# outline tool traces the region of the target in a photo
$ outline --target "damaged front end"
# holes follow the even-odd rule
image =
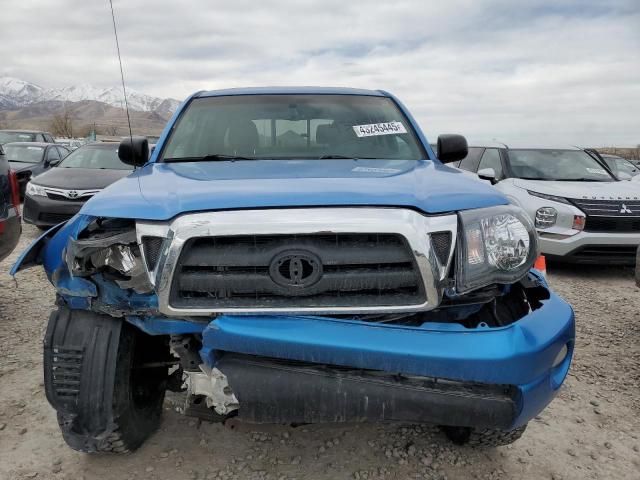
[[[236,416],[248,422],[283,423],[391,421],[424,422],[453,426],[511,429],[524,425],[551,401],[567,374],[573,353],[574,325],[572,308],[550,291],[543,277],[528,270],[536,253],[536,237],[516,225],[517,243],[507,228],[521,217],[511,206],[431,217],[403,209],[325,209],[217,212],[185,215],[166,223],[79,216],[43,235],[19,260],[13,271],[42,262],[63,307],[119,318],[151,337],[165,336],[179,363],[167,382],[175,390],[187,389],[187,413],[216,421]],[[497,261],[482,249],[490,234],[496,251],[507,252]]]
[[[118,317],[133,314],[154,314],[157,310],[157,298],[153,290],[136,237],[136,225],[134,220],[106,219],[82,215],[78,215],[68,222],[54,227],[37,239],[18,259],[11,271],[12,276],[26,268],[41,264],[62,301],[73,308],[90,310]]]

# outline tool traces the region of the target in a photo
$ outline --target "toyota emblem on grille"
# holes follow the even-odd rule
[[[67,197],[73,199],[78,197],[79,195],[79,193],[78,192],[74,190],[71,190],[67,192]]]
[[[271,262],[269,268],[270,278],[277,284],[283,287],[297,289],[302,289],[311,286],[320,280],[323,271],[322,267],[322,263],[318,256],[309,251],[299,250],[289,250],[276,255]]]
[[[620,213],[628,214],[633,213],[631,209],[627,207],[627,205],[623,203],[621,206]]]

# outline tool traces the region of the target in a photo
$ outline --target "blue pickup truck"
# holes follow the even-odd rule
[[[198,92],[185,101],[168,124],[149,161],[147,139],[130,137],[120,143],[119,157],[137,170],[90,199],[75,217],[43,234],[19,259],[12,271],[42,264],[57,293],[57,307],[49,319],[44,348],[45,387],[49,402],[56,409],[62,434],[72,448],[86,452],[126,452],[136,448],[159,426],[165,390],[185,391],[185,413],[214,421],[242,421],[251,423],[402,422],[437,424],[454,443],[496,447],[519,439],[530,420],[552,401],[568,373],[574,347],[574,316],[571,307],[549,289],[542,275],[531,269],[539,252],[536,231],[525,213],[492,188],[446,165],[467,156],[467,141],[457,134],[438,137],[438,159],[409,111],[391,93],[339,88],[259,88]]]

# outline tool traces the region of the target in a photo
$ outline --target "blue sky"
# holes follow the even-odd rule
[[[331,85],[386,89],[398,95],[415,114],[429,138],[445,132],[461,132],[473,140],[498,139],[536,143],[563,143],[587,145],[640,145],[640,4],[639,0],[526,2],[451,0],[447,2],[400,0],[388,2],[330,0],[210,1],[114,0],[127,80],[133,89],[160,96],[183,98],[194,90],[257,85]],[[22,78],[51,88],[86,82],[102,86],[117,85],[119,77],[107,0],[90,2],[82,0],[33,1],[4,4],[0,73]]]

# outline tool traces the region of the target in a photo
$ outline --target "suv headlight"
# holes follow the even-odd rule
[[[456,293],[463,293],[495,283],[514,283],[525,275],[533,265],[538,254],[538,244],[535,229],[531,221],[524,211],[517,206],[508,205],[459,212],[460,232],[456,263]]]
[[[28,182],[26,188],[26,194],[32,196],[47,196],[47,195],[43,186],[38,185],[31,183],[33,182]]]

